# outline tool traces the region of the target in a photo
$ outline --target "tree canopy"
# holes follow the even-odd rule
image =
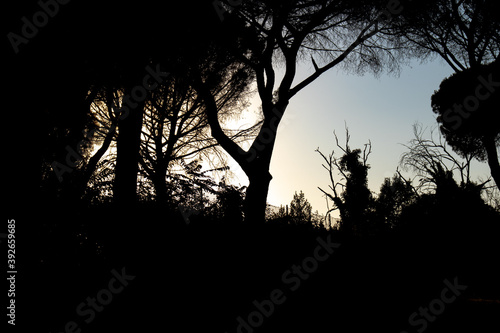
[[[437,120],[440,125],[441,132],[454,151],[464,157],[470,155],[481,161],[487,161],[490,167],[492,175],[498,185],[500,181],[500,168],[497,149],[500,145],[500,122],[498,121],[500,112],[500,63],[498,60],[490,64],[478,66],[474,69],[467,69],[453,75],[442,82],[439,89],[432,97],[432,109],[438,115]]]

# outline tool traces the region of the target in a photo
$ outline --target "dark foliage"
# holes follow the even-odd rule
[[[495,61],[489,65],[485,65],[478,69],[469,69],[453,75],[442,82],[439,89],[432,97],[432,104],[433,110],[438,116],[437,120],[440,125],[440,129],[446,140],[455,151],[463,156],[468,154],[472,154],[482,161],[487,159],[483,141],[487,138],[497,138],[500,133],[499,113],[500,107],[500,93],[496,87],[491,85],[485,86],[485,82],[492,82],[496,86],[500,75],[500,61]]]
[[[262,129],[272,129],[274,106],[284,109],[291,97],[322,74],[314,73],[299,86],[292,87],[301,44],[314,49],[318,38],[326,42],[319,51],[331,54],[318,64],[326,71],[350,55],[348,65],[362,72],[368,67],[378,73],[383,62],[392,63],[391,48],[365,41],[375,34],[363,29],[377,13],[376,9],[383,1],[242,1],[245,10],[255,10],[261,22],[271,19],[270,37],[265,41],[257,26],[228,15],[222,24],[211,1],[163,3],[154,2],[90,1],[61,4],[59,14],[18,52],[6,60],[9,104],[6,108],[7,154],[5,177],[7,192],[5,203],[10,213],[15,211],[18,268],[17,327],[24,332],[69,332],[73,320],[82,332],[143,332],[166,331],[197,332],[237,332],[238,317],[246,318],[277,289],[284,291],[286,300],[265,317],[255,332],[318,332],[401,331],[408,327],[408,315],[439,295],[444,279],[458,278],[469,287],[426,332],[486,331],[497,324],[498,303],[472,303],[470,299],[500,300],[498,261],[499,214],[481,200],[481,187],[471,182],[458,184],[446,169],[435,167],[436,191],[415,195],[411,183],[397,177],[385,181],[377,198],[368,189],[367,151],[346,149],[337,162],[345,177],[344,191],[332,195],[343,220],[344,230],[329,230],[313,219],[305,196],[296,196],[291,211],[263,224],[251,224],[242,213],[262,216],[261,211],[251,212],[252,207],[264,208],[270,177],[268,170],[275,138],[252,162],[242,163],[254,181],[253,203],[245,207],[248,191],[211,177],[198,160],[178,160],[181,171],[166,174],[166,196],[159,199],[150,178],[139,177],[141,113],[127,126],[110,116],[105,126],[89,112],[93,100],[105,103],[119,90],[132,93],[143,77],[146,64],[157,64],[178,77],[189,77],[199,93],[212,94],[227,83],[238,93],[257,75],[266,117]],[[39,10],[39,1],[13,3],[6,24],[17,29],[21,17]],[[111,270],[123,270],[135,278],[120,292],[107,299],[103,290],[110,289]],[[92,159],[93,143],[109,144],[117,135],[125,138],[117,155]],[[68,146],[83,155],[60,181],[52,169],[52,161],[67,162]],[[273,51],[280,48],[285,55],[287,74],[275,95]],[[106,303],[92,320],[78,312],[79,305],[95,297]],[[325,32],[337,24],[342,27],[338,36],[346,37],[344,45],[336,45]],[[219,113],[211,113],[212,130],[222,141],[232,139],[217,127]],[[132,200],[115,200],[116,185],[126,184]],[[126,176],[117,179],[117,164],[126,164]],[[243,61],[227,49],[248,51]],[[331,241],[340,244],[333,250],[323,244]],[[342,35],[348,27],[355,27],[352,35]],[[294,280],[286,280],[287,272],[294,273]],[[226,141],[236,156],[240,151]]]

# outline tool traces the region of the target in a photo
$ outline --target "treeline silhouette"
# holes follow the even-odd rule
[[[492,114],[498,92],[466,123],[454,134],[444,116],[448,106],[447,83],[433,98],[433,110],[440,115],[441,131],[463,158],[448,164],[446,147],[416,134],[401,161],[401,167],[419,176],[414,180],[405,178],[398,168],[375,195],[368,188],[370,143],[360,149],[338,144],[330,156],[319,152],[332,184],[316,184],[329,200],[325,220],[316,219],[303,193],[299,192],[288,207],[273,214],[264,214],[270,178],[269,169],[277,128],[291,98],[327,70],[347,59],[345,67],[354,72],[396,70],[406,53],[425,60],[433,51],[443,55],[460,71],[457,59],[468,59],[474,74],[497,77],[498,25],[489,1],[474,8],[475,1],[462,4],[478,11],[478,33],[452,35],[479,37],[472,45],[483,51],[453,58],[448,52],[460,49],[460,40],[445,52],[429,42],[441,28],[450,29],[444,11],[452,7],[431,1],[415,4],[403,0],[401,13],[383,1],[332,2],[328,1],[244,1],[237,5],[208,1],[171,3],[161,6],[153,1],[141,1],[140,5],[109,1],[72,2],[59,8],[59,13],[7,59],[8,104],[5,116],[7,158],[4,181],[9,192],[4,203],[17,224],[19,256],[18,327],[49,332],[75,331],[91,332],[163,330],[236,332],[413,331],[421,326],[410,326],[409,316],[440,296],[445,278],[468,287],[436,320],[428,320],[427,332],[495,329],[500,293],[496,265],[499,252],[499,214],[492,183],[470,179],[471,159],[487,161],[495,180],[497,167],[491,145],[499,135]],[[225,129],[224,122],[236,119],[251,97],[255,82],[264,118],[252,127],[238,130]],[[22,35],[23,17],[41,10],[37,2],[11,4],[7,26]],[[327,52],[331,56],[311,58],[316,72],[294,87],[295,63],[306,51]],[[231,185],[223,150],[236,160],[250,180],[248,188]],[[124,270],[134,278],[110,300],[105,295],[114,273]],[[286,301],[262,311],[275,290],[283,291]],[[324,247],[322,262],[316,248],[329,241],[340,245],[331,253]],[[82,301],[96,314],[92,320],[77,310]],[[248,315],[259,310],[263,320],[254,328]],[[284,64],[284,79],[278,83],[273,71]],[[481,123],[489,123],[487,136],[477,134]],[[339,212],[340,224],[331,223],[334,210]],[[239,145],[249,139],[253,143],[246,152]],[[381,8],[391,12],[380,19]],[[368,42],[372,36],[380,36],[375,44]],[[326,31],[339,27],[330,37]]]
[[[367,189],[369,149],[352,149],[347,142],[338,159],[332,161],[346,177],[346,184],[333,204],[342,209],[340,223],[327,228],[324,221],[311,218],[311,208],[302,192],[296,193],[289,206],[269,215],[264,225],[245,224],[242,214],[244,190],[223,183],[215,184],[199,174],[205,186],[212,185],[215,190],[213,201],[206,198],[209,192],[193,181],[177,186],[182,195],[170,205],[159,205],[154,201],[143,200],[129,210],[111,202],[60,206],[47,204],[41,216],[51,216],[34,230],[38,237],[32,245],[39,250],[30,257],[37,280],[37,326],[50,331],[61,327],[69,320],[75,320],[81,328],[94,332],[124,329],[182,328],[187,331],[206,330],[236,332],[241,323],[237,318],[244,318],[257,309],[253,303],[269,300],[271,291],[278,289],[285,291],[286,298],[262,324],[252,330],[266,332],[336,329],[340,331],[357,331],[382,328],[391,331],[411,329],[408,316],[440,295],[444,279],[468,286],[459,299],[446,308],[446,314],[429,324],[427,331],[436,332],[466,329],[479,330],[494,327],[498,304],[489,302],[499,299],[498,276],[495,266],[498,250],[499,212],[481,199],[481,185],[473,182],[458,183],[445,164],[428,164],[430,187],[417,188],[399,172],[384,181],[377,195]],[[87,325],[74,308],[88,297],[92,297],[108,283],[111,271],[123,267],[136,279]],[[284,272],[313,254],[319,239],[329,238],[341,246],[304,279],[297,290],[289,291],[283,279]],[[359,195],[364,193],[368,199],[360,200]]]

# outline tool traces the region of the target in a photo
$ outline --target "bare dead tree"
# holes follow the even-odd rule
[[[326,191],[320,187],[317,188],[332,202],[332,207],[328,209],[326,215],[329,216],[334,210],[339,210],[341,221],[341,228],[346,231],[352,232],[364,222],[363,219],[371,200],[371,193],[367,186],[367,172],[369,168],[368,158],[372,151],[372,146],[370,141],[364,145],[363,151],[356,149],[352,150],[349,144],[350,136],[348,128],[346,126],[346,141],[345,146],[341,145],[335,132],[334,132],[336,147],[343,153],[341,157],[336,157],[334,150],[327,156],[318,149],[316,149],[324,161],[322,165],[324,169],[328,171],[330,182],[329,188],[331,193]],[[340,180],[336,181],[336,175],[340,175]]]
[[[471,162],[474,155],[467,155],[462,159],[450,150],[442,136],[438,134],[438,139],[433,138],[435,132],[431,130],[431,134],[429,139],[424,138],[425,129],[418,123],[413,126],[414,137],[407,145],[403,145],[409,150],[402,154],[400,161],[400,165],[404,171],[412,170],[420,179],[417,188],[418,192],[424,193],[428,193],[436,190],[440,177],[446,174],[453,176],[453,173],[458,173],[461,184],[471,184]]]

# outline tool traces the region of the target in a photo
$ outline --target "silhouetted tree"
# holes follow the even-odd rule
[[[114,195],[114,201],[125,207],[134,204],[137,199],[137,180],[139,168],[141,133],[142,130],[144,110],[146,105],[146,98],[142,98],[132,101],[129,105],[126,101],[125,96],[129,101],[136,87],[141,87],[144,74],[143,69],[146,66],[140,66],[141,71],[137,68],[130,68],[130,74],[131,78],[124,83],[123,92],[124,97],[118,110],[119,114],[118,126],[117,149],[113,195]]]
[[[122,128],[117,133],[116,176],[114,180],[116,187],[113,191],[117,201],[134,201],[137,188],[137,169],[142,120],[145,104],[141,97],[140,88],[148,84],[154,85],[154,78],[143,80],[148,71],[144,69],[149,65],[155,71],[158,64],[163,72],[169,71],[169,67],[174,66],[178,51],[173,45],[192,38],[193,33],[192,29],[178,29],[178,19],[185,14],[185,19],[179,19],[185,22],[193,20],[205,26],[202,32],[210,37],[212,24],[207,24],[207,9],[213,9],[210,3],[200,1],[195,4],[171,3],[164,7],[148,0],[138,6],[111,1],[104,4],[91,1],[84,4],[71,5],[64,15],[58,15],[57,24],[50,24],[52,33],[40,34],[21,51],[25,60],[21,68],[30,62],[30,67],[22,70],[31,73],[38,79],[32,81],[31,85],[41,98],[33,96],[38,102],[40,110],[39,114],[46,114],[50,117],[41,117],[46,133],[57,131],[61,134],[43,136],[40,141],[47,151],[46,156],[51,154],[44,163],[63,162],[66,155],[65,147],[68,145],[76,150],[76,144],[83,139],[82,131],[88,126],[85,117],[90,116],[89,107],[101,90],[113,89],[120,92],[120,97],[128,96],[134,106],[129,108],[130,113],[126,116],[118,119],[117,128]],[[58,145],[51,145],[56,135],[60,138],[66,137],[67,141],[58,140]],[[125,104],[120,99],[116,103],[115,113]],[[53,85],[47,84],[47,80],[60,83],[58,89],[53,89]],[[59,96],[56,102],[52,96],[57,90]],[[53,98],[52,106],[45,102]],[[206,37],[198,31],[200,38]],[[76,178],[73,173],[69,178]]]
[[[432,193],[438,191],[440,187],[444,189],[447,185],[454,186],[453,173],[457,172],[460,178],[460,184],[469,184],[473,182],[470,177],[471,171],[471,161],[474,155],[469,153],[463,158],[452,153],[440,135],[437,140],[433,138],[433,132],[431,132],[431,139],[424,138],[424,129],[418,124],[413,125],[414,139],[410,140],[409,144],[404,146],[409,150],[402,154],[400,164],[404,170],[412,170],[420,179],[416,187],[420,193]]]
[[[290,204],[290,213],[291,221],[295,224],[304,224],[312,222],[312,206],[305,197],[304,193],[301,190],[298,195],[296,191]]]
[[[97,163],[95,172],[91,176],[87,184],[83,198],[86,201],[92,204],[108,204],[112,202],[113,196],[113,187],[115,170],[116,156],[108,152],[106,158],[102,159]]]
[[[393,228],[397,226],[403,209],[412,203],[417,196],[417,195],[410,181],[404,180],[398,171],[392,178],[385,178],[375,203],[375,213],[382,229]]]
[[[202,161],[201,159],[195,159],[189,162],[188,163],[183,158],[180,162],[181,169],[176,172],[171,172],[167,175],[168,179],[167,187],[168,187],[169,198],[174,201],[174,204],[182,204],[201,211],[209,203],[209,198],[204,194],[207,193],[216,194],[218,183],[214,181],[210,175],[211,172],[216,171],[226,170],[228,167],[223,167],[216,169],[203,170]]]
[[[117,92],[113,88],[108,88],[103,94],[102,98],[94,100],[93,107],[93,117],[96,124],[96,134],[93,141],[94,146],[100,146],[89,160],[85,167],[82,183],[82,192],[84,191],[92,177],[92,176],[98,169],[101,174],[99,176],[101,179],[107,176],[107,172],[103,170],[109,170],[109,167],[105,167],[105,162],[101,163],[101,159],[105,156],[111,146],[112,142],[116,140],[116,134],[118,121],[118,117],[113,113],[115,102],[118,98]]]
[[[146,177],[150,179],[154,186],[156,195],[155,199],[159,202],[165,202],[168,196],[166,178],[172,165],[186,159],[190,159],[203,156],[206,161],[210,161],[215,168],[225,165],[225,157],[217,142],[210,134],[204,105],[196,92],[192,87],[187,77],[175,77],[171,75],[161,86],[153,91],[151,98],[145,110],[145,119],[142,134],[141,146],[140,171]],[[233,116],[242,108],[246,106],[245,100],[247,92],[238,86],[227,86],[226,82],[220,81],[219,91],[216,95],[220,118],[229,119]],[[237,142],[245,141],[255,132],[256,126],[247,129],[239,130],[225,129],[231,139]]]
[[[455,72],[463,71],[468,68],[473,69],[483,64],[487,64],[497,59],[500,53],[500,20],[497,14],[499,8],[496,0],[426,0],[417,2],[409,1],[402,1],[404,9],[395,24],[399,29],[399,33],[403,35],[408,43],[409,51],[413,50],[420,58],[439,56],[449,64]]]
[[[497,14],[499,8],[497,0],[440,0],[436,1],[404,2],[405,9],[398,21],[399,33],[405,37],[410,50],[414,50],[419,57],[439,56],[451,66],[456,74],[442,82],[440,89],[432,98],[433,111],[439,115],[437,120],[441,125],[441,130],[449,144],[458,152],[476,153],[476,158],[483,160],[487,159],[493,177],[499,187],[500,177],[500,166],[496,149],[499,130],[498,122],[492,121],[499,108],[497,85],[499,64],[486,66],[495,61],[497,64],[500,53],[500,20]]]
[[[498,60],[488,65],[478,65],[473,69],[467,69],[453,75],[442,82],[439,89],[432,97],[432,109],[438,116],[437,121],[441,124],[440,129],[447,141],[456,153],[462,156],[472,156],[480,161],[487,161],[493,178],[500,189],[500,165],[497,150],[500,145],[500,124],[497,120],[500,114],[500,93],[498,88],[500,80],[500,64]]]
[[[41,123],[46,129],[44,133],[54,133],[40,138],[41,145],[47,151],[46,160],[49,164],[55,161],[63,163],[66,155],[66,145],[78,152],[76,145],[83,139],[82,130],[88,127],[88,122],[84,119],[90,115],[89,108],[96,97],[102,90],[113,89],[130,94],[133,88],[143,84],[144,69],[147,64],[156,65],[163,56],[173,52],[167,43],[160,43],[176,24],[172,21],[173,16],[184,12],[180,3],[168,5],[171,10],[161,10],[148,0],[137,7],[113,1],[104,4],[91,1],[84,4],[73,4],[61,15],[49,25],[50,33],[40,34],[26,45],[21,45],[18,69],[24,68],[19,72],[22,78],[24,71],[32,73],[33,78],[29,87],[38,94],[32,99],[37,101],[39,112]],[[125,183],[131,183],[129,195],[136,190],[136,181],[133,174],[136,156],[134,145],[126,149],[118,148],[117,171],[119,175],[127,174]],[[116,133],[123,138],[128,137],[122,146],[127,146],[127,141],[137,144],[136,135],[137,131],[132,131],[127,135],[129,129],[140,127],[134,118],[140,118],[140,114],[133,113],[120,124],[123,130]],[[190,15],[194,17],[199,14],[195,5]],[[71,182],[76,179],[76,173],[67,174]],[[57,135],[60,139],[66,137],[66,141],[59,140],[53,145],[53,140]],[[45,103],[52,98],[51,106]],[[82,181],[76,181],[79,185],[84,182],[85,176]],[[59,88],[53,89],[56,81]],[[53,97],[57,90],[58,98]],[[135,126],[126,125],[134,122]],[[25,69],[27,63],[31,65]]]
[[[291,221],[291,216],[289,210],[289,205],[284,205],[286,206],[280,205],[280,206],[277,211],[270,210],[272,206],[268,205],[266,215],[267,220],[272,222],[276,222],[282,224],[288,225]]]
[[[346,143],[344,148],[340,145],[336,134],[334,132],[337,147],[342,151],[343,155],[339,158],[334,156],[335,150],[327,157],[318,149],[316,150],[321,156],[326,163],[321,165],[328,171],[331,183],[328,188],[334,193],[329,193],[318,187],[333,203],[332,208],[326,213],[328,214],[332,211],[339,210],[341,219],[340,228],[347,236],[358,235],[363,234],[367,229],[368,225],[369,215],[373,202],[372,194],[368,187],[368,182],[367,178],[369,166],[367,162],[371,151],[371,143],[365,144],[364,150],[357,149],[351,150],[349,143],[350,137],[348,129],[346,127]],[[339,173],[342,177],[340,181],[335,181],[335,173]]]
[[[215,194],[215,198],[207,208],[207,213],[208,217],[225,224],[237,224],[243,222],[243,212],[244,192],[247,187],[238,187],[233,185],[227,184],[224,179],[218,184],[218,188]]]
[[[276,137],[277,129],[291,98],[331,68],[342,65],[361,73],[369,69],[379,74],[383,63],[387,63],[390,70],[399,66],[393,48],[383,36],[389,37],[390,24],[382,24],[381,12],[387,4],[380,1],[355,1],[349,2],[327,1],[245,1],[229,14],[225,12],[222,26],[226,29],[225,34],[236,35],[238,42],[233,47],[233,53],[237,59],[254,73],[262,108],[263,122],[259,133],[248,151],[244,151],[221,130],[217,115],[218,111],[208,84],[202,80],[198,88],[207,106],[208,119],[213,135],[230,156],[234,158],[249,178],[249,186],[247,190],[245,204],[245,218],[251,221],[264,221],[269,184],[272,178],[269,168]],[[306,56],[315,54],[319,58],[313,63],[315,71],[300,82],[294,83],[298,62]],[[279,83],[275,71],[277,66],[284,68],[284,75]],[[230,8],[231,2],[220,1],[219,8]],[[392,7],[393,14],[399,13],[401,8]]]
[[[98,93],[97,89],[92,89],[86,96],[70,94],[54,102],[53,106],[46,109],[41,105],[43,120],[39,122],[43,133],[40,138],[41,166],[41,189],[44,193],[45,198],[49,197],[56,200],[73,201],[78,199],[81,194],[82,184],[82,172],[86,162],[90,156],[93,146],[92,142],[96,126],[91,115],[91,106]],[[72,112],[68,112],[67,107],[75,102]],[[62,105],[67,102],[66,106]]]
[[[455,215],[458,210],[467,210],[471,207],[476,207],[488,210],[492,210],[485,203],[481,196],[489,180],[482,182],[477,182],[470,179],[470,157],[464,161],[459,157],[447,150],[446,144],[442,142],[441,136],[438,142],[433,139],[424,139],[422,130],[415,124],[414,129],[415,137],[407,147],[410,151],[403,153],[400,164],[406,170],[411,170],[416,173],[419,183],[415,186],[418,193],[414,201],[415,205],[408,209],[404,220],[412,220],[410,212],[414,209],[419,209],[430,214],[441,204],[440,214],[451,213]],[[441,215],[442,223],[448,223],[449,218]],[[454,178],[458,172],[459,182]]]

